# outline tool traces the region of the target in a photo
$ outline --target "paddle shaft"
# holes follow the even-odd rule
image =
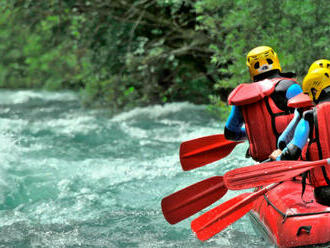
[[[328,164],[329,164],[328,160],[319,160],[321,161],[317,161],[317,163],[309,162],[298,163],[298,165],[287,168],[283,168],[280,166],[276,167],[273,171],[270,172],[266,171],[261,172],[261,176],[267,174],[265,175],[276,174],[286,172],[290,172],[295,173],[295,171],[299,171],[300,172],[302,170],[308,171],[307,170]],[[243,175],[241,176],[237,176],[236,179],[238,180],[242,180],[247,179],[252,177],[249,175]],[[261,171],[263,170],[261,165],[259,169]]]
[[[294,177],[311,169],[321,166],[330,165],[330,158],[327,159],[320,160],[314,161],[277,161],[266,163],[249,166],[235,169],[227,172],[224,176],[225,183],[228,189],[234,190],[238,190],[251,188],[266,185],[277,182],[286,180]]]
[[[197,230],[197,232],[202,230],[203,229],[207,228],[213,224],[230,215],[249,204],[260,197],[262,195],[266,193],[270,190],[274,188],[280,184],[276,183],[278,184],[273,184],[266,187],[248,196],[241,201],[233,205],[221,213],[213,219],[205,223],[206,224],[199,229],[201,230]]]

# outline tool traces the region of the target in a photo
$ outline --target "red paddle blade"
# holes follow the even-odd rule
[[[269,184],[286,180],[294,177],[306,171],[314,168],[320,166],[328,164],[330,160],[324,159],[325,160],[311,161],[313,162],[301,161],[277,161],[259,164],[235,169],[225,173],[224,177],[225,183],[228,189],[235,190],[246,189]]]
[[[161,203],[163,214],[165,218],[170,224],[174,224],[179,222],[189,217],[210,205],[219,199],[228,191],[224,183],[222,176],[215,176],[202,181],[185,188],[164,198]]]
[[[194,169],[213,162],[225,157],[231,153],[235,146],[242,142],[236,142],[225,139],[223,133],[218,135],[213,135],[200,138],[188,141],[182,143],[180,147],[180,160],[182,167],[185,171]]]
[[[233,223],[239,219],[252,209],[254,201],[259,197],[279,184],[273,184],[254,193],[244,193],[230,200],[207,212],[191,222],[191,227],[200,241],[204,241],[212,237],[216,234],[220,232],[224,229],[229,225]]]
[[[252,193],[243,193],[228,201],[205,213],[199,217],[192,221],[191,226],[192,231],[194,232],[199,240],[204,241],[212,237],[240,218],[252,209],[252,203],[250,203],[236,211],[232,212],[230,214],[226,214],[227,210],[236,204],[242,201]]]

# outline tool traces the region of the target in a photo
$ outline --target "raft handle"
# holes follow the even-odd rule
[[[303,232],[304,230],[307,234],[311,234],[310,233],[312,226],[300,226],[298,229],[296,236],[300,236]]]

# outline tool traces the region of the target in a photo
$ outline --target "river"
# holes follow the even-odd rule
[[[247,247],[251,248],[271,247],[254,232],[248,217],[244,217],[208,241],[203,243],[196,239],[190,229],[190,223],[198,214],[175,225],[168,224],[162,216],[160,204],[162,198],[178,190],[209,177],[223,174],[228,170],[244,165],[254,164],[252,160],[244,158],[247,145],[240,143],[228,157],[214,163],[189,172],[182,172],[179,161],[179,147],[181,142],[208,135],[222,133],[224,122],[215,118],[207,112],[205,106],[199,106],[188,103],[172,103],[139,108],[112,116],[108,110],[100,109],[86,109],[81,106],[78,95],[72,92],[12,91],[0,90],[0,157],[1,161],[0,174],[0,247],[168,247]],[[209,207],[212,208],[242,192],[229,191],[221,200]]]

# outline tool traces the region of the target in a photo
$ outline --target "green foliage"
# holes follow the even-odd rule
[[[44,88],[53,90],[65,88],[80,89],[84,103],[93,106],[108,106],[115,110],[155,103],[163,103],[173,101],[189,101],[197,103],[213,103],[212,111],[221,108],[226,114],[227,109],[221,101],[225,101],[229,91],[239,84],[250,80],[245,63],[245,56],[250,49],[260,45],[269,45],[278,53],[283,71],[295,71],[301,79],[310,64],[315,60],[321,58],[330,58],[329,44],[330,30],[328,23],[330,6],[326,0],[279,0],[275,1],[249,0],[230,1],[226,0],[130,0],[124,1],[102,0],[52,0],[48,1],[38,0],[3,0],[0,6],[0,50],[2,57],[0,64],[0,87],[15,88]]]
[[[211,95],[209,101],[210,99],[210,103],[208,106],[208,110],[212,113],[217,116],[222,120],[225,121],[228,117],[230,113],[230,108],[227,104],[222,101],[221,100],[219,96]]]
[[[74,83],[78,83],[74,79],[75,75],[78,71],[78,63],[72,43],[65,39],[65,35],[58,29],[61,24],[58,16],[49,15],[43,19],[31,26],[19,19],[20,12],[11,11],[2,9],[3,15],[0,16],[0,51],[3,56],[0,63],[0,73],[1,77],[0,86],[8,88],[38,88],[42,87],[53,90],[64,88],[72,88]],[[57,32],[59,36],[54,36]]]
[[[245,54],[254,47],[261,45],[268,45],[274,48],[279,55],[283,71],[294,71],[301,77],[306,71],[309,65],[318,58],[330,58],[330,52],[329,48],[326,44],[329,40],[330,35],[328,21],[330,17],[330,8],[326,0],[310,1],[291,0],[289,1],[264,1],[260,0],[248,1],[243,0],[239,1],[208,0],[196,2],[196,8],[199,14],[200,29],[207,30],[211,36],[218,40],[211,46],[214,52],[211,62],[215,64],[218,68],[218,73],[224,75],[217,82],[216,89],[220,89],[224,87],[232,87],[238,84],[249,80],[245,64]]]

